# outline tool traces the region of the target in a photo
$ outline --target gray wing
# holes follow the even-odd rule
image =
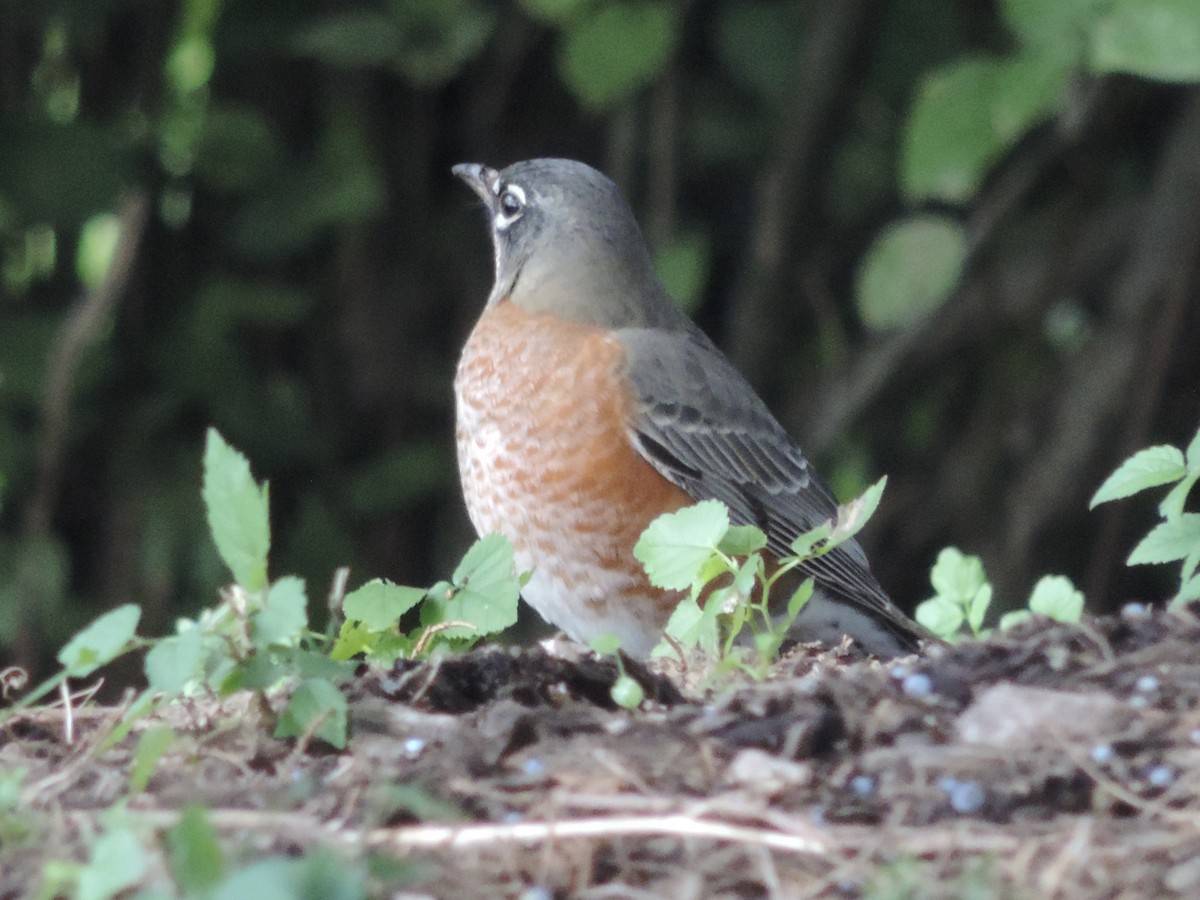
[[[693,327],[684,330],[624,329],[614,335],[624,346],[636,403],[630,424],[631,438],[637,449],[660,473],[697,500],[715,498],[727,504],[734,524],[754,524],[766,532],[769,550],[778,557],[789,553],[791,543],[800,535],[836,515],[837,505],[831,493],[813,472],[807,459],[748,383],[701,331]],[[871,573],[863,549],[853,539],[803,567],[827,593],[876,615],[911,648],[916,646],[917,627],[893,605]]]

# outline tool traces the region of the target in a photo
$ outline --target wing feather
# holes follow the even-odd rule
[[[788,553],[794,539],[836,515],[837,506],[829,489],[815,476],[805,456],[746,381],[698,329],[691,327],[674,331],[659,329],[623,329],[614,334],[626,350],[629,377],[635,394],[630,424],[631,441],[658,471],[698,500],[719,499],[727,505],[735,524],[753,524],[765,530],[769,550],[778,557]],[[827,593],[872,612],[909,644],[915,646],[916,626],[894,607],[869,570],[864,552],[853,540],[803,566]]]

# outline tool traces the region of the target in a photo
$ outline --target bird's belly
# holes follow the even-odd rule
[[[466,345],[456,380],[458,461],[468,513],[479,534],[503,533],[513,545],[518,569],[533,572],[522,595],[547,620],[581,642],[605,633],[616,633],[626,651],[644,656],[655,644],[678,597],[650,586],[631,549],[652,518],[692,502],[687,495],[652,468],[630,444],[621,346],[599,330],[516,311],[507,303],[487,309]]]

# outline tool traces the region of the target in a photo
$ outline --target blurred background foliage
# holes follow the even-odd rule
[[[927,594],[927,569],[946,543],[981,554],[1008,605],[1018,605],[1041,573],[1066,573],[1084,588],[1094,612],[1172,591],[1167,572],[1123,569],[1125,553],[1154,520],[1153,508],[1123,503],[1088,514],[1088,496],[1127,453],[1148,443],[1186,441],[1200,417],[1200,10],[1195,0],[841,0],[694,0],[525,0],[509,3],[468,0],[0,0],[0,659],[34,664],[88,618],[122,601],[142,603],[151,634],[210,602],[223,574],[205,535],[198,494],[203,430],[213,424],[272,482],[275,569],[326,584],[335,566],[421,585],[449,571],[470,540],[453,466],[451,381],[458,351],[491,283],[486,229],[470,195],[448,175],[451,163],[560,155],[583,159],[609,172],[631,196],[668,286],[747,373],[844,497],[886,471],[891,489],[867,538],[878,575],[908,609]]]

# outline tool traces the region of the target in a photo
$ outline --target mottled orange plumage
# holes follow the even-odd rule
[[[657,515],[692,504],[692,498],[649,465],[628,441],[631,395],[622,378],[624,348],[598,327],[568,322],[547,313],[529,313],[510,302],[499,302],[483,312],[464,349],[456,380],[458,456],[465,497],[472,522],[480,533],[500,532],[513,543],[518,568],[535,572],[524,594],[544,617],[581,641],[606,631],[617,634],[628,651],[644,655],[654,644],[648,637],[660,632],[679,597],[651,586],[631,550],[643,530]]]

